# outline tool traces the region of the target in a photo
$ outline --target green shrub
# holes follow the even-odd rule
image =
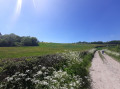
[[[4,67],[4,69],[5,71],[0,75],[5,78],[1,80],[1,84],[0,88],[3,89],[15,89],[19,87],[19,89],[63,89],[67,88],[68,89],[72,88],[77,89],[86,89],[90,88],[90,86],[89,69],[94,52],[93,50],[91,51],[79,52],[75,51],[71,51],[64,53],[60,54],[43,56],[37,57],[33,57],[25,59],[20,60],[22,61],[16,62],[10,62],[8,66]],[[5,75],[7,76],[4,76]],[[2,81],[3,80],[5,81]]]

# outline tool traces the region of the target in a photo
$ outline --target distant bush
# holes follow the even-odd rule
[[[77,44],[111,44],[115,45],[120,44],[120,40],[111,40],[113,41],[102,42],[104,41],[100,41],[88,42],[84,42],[86,41],[80,42],[82,41],[77,42]]]
[[[120,44],[120,40],[112,40],[114,41],[105,42],[108,44]]]
[[[4,35],[0,35],[0,47],[6,47],[19,46],[38,46],[38,42],[37,38],[28,36],[24,37],[26,36],[21,37],[12,33],[13,34]]]

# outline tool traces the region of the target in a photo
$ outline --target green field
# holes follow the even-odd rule
[[[97,45],[87,44],[69,44],[53,43],[39,43],[39,46],[31,47],[0,47],[0,59],[5,58],[18,58],[23,57],[36,56],[40,56],[50,54],[60,53],[66,51],[66,50],[77,51],[84,51],[95,47]]]

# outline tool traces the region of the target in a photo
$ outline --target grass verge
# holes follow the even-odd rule
[[[103,62],[104,62],[105,58],[100,51],[98,51],[99,55]]]
[[[120,62],[120,56],[118,56],[114,54],[106,52],[105,53],[113,58],[117,61]]]

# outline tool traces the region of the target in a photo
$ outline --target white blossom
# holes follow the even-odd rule
[[[42,73],[42,71],[38,71],[37,74],[37,75],[41,75]]]

